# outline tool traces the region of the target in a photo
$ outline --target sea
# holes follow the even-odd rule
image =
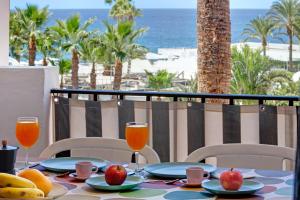
[[[147,27],[148,31],[138,42],[146,47],[153,52],[157,52],[158,48],[196,48],[196,9],[144,9],[142,12],[143,16],[136,19],[136,26],[141,27]],[[95,9],[82,9],[78,10],[72,9],[65,10],[65,9],[50,10],[52,14],[48,22],[47,26],[55,25],[57,19],[63,20],[74,14],[80,14],[82,21],[92,17],[96,17],[96,21],[89,29],[91,30],[96,29],[100,29],[100,31],[104,31],[103,21],[107,21],[114,22],[109,16],[109,10]],[[246,25],[253,19],[258,16],[264,16],[269,10],[260,10],[236,9],[232,9],[231,13],[232,43],[242,42],[245,38],[241,35]],[[278,43],[281,41],[272,40],[271,42]]]

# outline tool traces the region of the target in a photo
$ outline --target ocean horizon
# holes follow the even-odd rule
[[[138,42],[147,48],[152,52],[156,52],[160,48],[196,48],[197,44],[196,13],[197,15],[196,9],[142,9],[143,16],[136,18],[136,23],[137,27],[147,27],[148,31],[144,35]],[[101,31],[106,31],[102,21],[108,21],[112,22],[114,21],[109,15],[109,9],[50,9],[51,15],[46,26],[51,26],[55,25],[57,19],[64,20],[74,14],[80,14],[82,21],[86,20],[92,17],[96,17],[96,22],[88,28],[91,30],[99,29]],[[256,17],[265,15],[268,11],[267,9],[231,9],[231,25],[232,35],[231,42],[236,43],[241,42],[245,39],[242,35],[243,30],[250,21]],[[274,43],[282,43],[282,41],[271,39],[270,37],[269,42]],[[254,40],[251,42],[258,42],[260,41]]]
[[[196,35],[196,9],[142,9],[143,16],[136,19],[136,23],[138,27],[149,27],[148,32],[138,41],[152,52],[156,52],[160,48],[196,48],[197,44]],[[113,21],[109,16],[109,9],[51,9],[52,14],[47,25],[47,26],[51,26],[55,24],[56,19],[60,19],[63,20],[76,13],[80,14],[82,20],[86,20],[91,17],[96,17],[97,21],[90,27],[90,30],[96,29],[100,29],[100,31],[104,31],[104,27],[102,21]],[[246,25],[255,17],[264,15],[269,11],[264,9],[231,9],[232,35],[232,43],[242,42],[244,38],[241,35]],[[270,39],[270,42],[276,43],[280,43],[280,41]]]

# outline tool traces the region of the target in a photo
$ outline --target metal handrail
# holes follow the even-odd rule
[[[114,95],[119,97],[119,99],[124,99],[124,96],[141,96],[146,97],[146,101],[151,101],[151,97],[170,97],[177,102],[178,98],[201,99],[201,103],[205,103],[206,99],[222,99],[229,100],[229,105],[234,105],[234,100],[257,100],[260,105],[264,105],[264,101],[289,101],[289,106],[293,106],[295,101],[300,101],[300,96],[282,96],[260,95],[238,94],[216,94],[194,93],[190,93],[168,92],[164,92],[142,91],[126,91],[104,90],[91,90],[69,89],[52,89],[50,94],[67,94],[70,99],[73,94],[79,94],[94,95],[95,102],[98,98],[98,95]]]

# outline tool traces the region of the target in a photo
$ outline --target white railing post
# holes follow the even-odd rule
[[[9,25],[10,7],[10,0],[0,0],[0,43],[0,66],[8,66],[9,62]]]

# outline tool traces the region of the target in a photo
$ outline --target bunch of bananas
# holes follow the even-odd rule
[[[40,189],[39,190],[33,182],[24,178],[4,173],[0,173],[0,198],[6,198],[23,199],[27,199],[42,198],[44,197],[44,193]]]

